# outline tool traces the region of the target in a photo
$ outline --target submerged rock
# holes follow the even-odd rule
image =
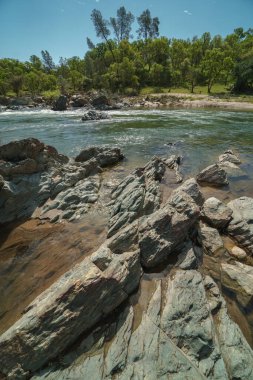
[[[110,117],[107,113],[103,112],[101,112],[93,110],[89,110],[83,115],[82,120],[83,121],[101,120],[105,119],[109,119]]]
[[[206,184],[214,186],[221,186],[228,185],[228,181],[226,173],[218,164],[214,164],[209,166],[201,171],[197,176],[197,181],[201,184]]]

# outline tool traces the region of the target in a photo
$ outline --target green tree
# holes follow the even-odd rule
[[[151,14],[149,9],[146,9],[137,19],[138,25],[139,23],[139,28],[137,31],[139,38],[144,38],[142,39],[147,40],[149,38],[155,38],[159,36],[159,26],[160,22],[157,16],[153,18],[152,19]]]
[[[127,12],[124,6],[121,6],[117,11],[117,17],[115,18],[111,17],[110,19],[110,23],[113,29],[116,39],[118,43],[123,40],[129,40],[131,31],[132,27],[132,23],[134,22],[134,17],[132,13],[131,12]]]
[[[210,94],[213,84],[221,78],[223,69],[224,67],[224,54],[222,50],[217,48],[213,48],[215,49],[209,50],[207,51],[201,65],[203,72],[207,79],[208,94],[209,92]]]
[[[41,51],[42,59],[45,71],[49,73],[50,72],[55,69],[55,64],[52,57],[47,50],[43,50]]]

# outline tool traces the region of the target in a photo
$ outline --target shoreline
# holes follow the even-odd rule
[[[159,94],[152,94],[141,96],[141,95],[129,97],[123,96],[117,96],[117,99],[112,100],[108,95],[106,102],[100,104],[94,105],[92,100],[93,95],[88,96],[86,95],[74,95],[68,98],[66,109],[60,111],[84,109],[86,111],[93,108],[103,111],[133,109],[133,110],[144,109],[193,109],[221,109],[235,111],[253,111],[253,102],[245,101],[237,101],[238,97],[227,98],[224,100],[216,96],[200,94],[170,93],[161,93]],[[53,103],[42,102],[38,103],[32,102],[31,98],[23,97],[12,101],[9,105],[0,105],[0,113],[7,111],[12,111],[33,110],[37,109],[44,110],[52,110]],[[77,96],[86,97],[86,103],[81,106],[73,106],[72,98]],[[24,104],[24,99],[26,99],[26,104]]]

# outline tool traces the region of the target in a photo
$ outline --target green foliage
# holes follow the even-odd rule
[[[159,26],[160,22],[158,18],[157,17],[151,18],[151,14],[149,9],[146,9],[137,19],[137,21],[139,25],[139,29],[137,31],[139,39],[140,38],[144,38],[142,39],[146,40],[149,38],[154,39],[152,38],[157,38],[159,35]]]

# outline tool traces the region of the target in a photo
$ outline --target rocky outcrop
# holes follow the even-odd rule
[[[232,218],[232,215],[233,211],[223,203],[215,197],[212,197],[207,199],[203,205],[202,212],[202,216],[205,221],[212,226],[219,229],[223,229],[224,228],[228,225]]]
[[[101,112],[93,110],[88,110],[82,117],[82,121],[92,121],[108,119],[110,118],[109,114],[105,113],[106,112]]]
[[[117,241],[121,241],[117,236],[105,242],[95,253],[78,264],[38,297],[27,307],[22,318],[0,337],[0,366],[2,374],[11,374],[10,378],[16,379],[19,372],[21,378],[25,378],[30,373],[40,368],[51,359],[55,357],[78,338],[83,332],[87,331],[124,301],[138,286],[141,275],[141,269],[138,250],[135,244],[132,229],[125,230],[125,243],[124,252],[119,253],[121,249]],[[106,264],[103,258],[106,257]]]
[[[99,95],[94,96],[92,100],[91,101],[92,106],[98,109],[107,109],[107,108],[111,103],[109,99],[106,95],[102,94],[97,94]]]
[[[141,262],[144,267],[153,267],[162,263],[168,260],[169,256],[173,254],[182,247],[182,245],[187,238],[190,230],[199,217],[200,209],[195,200],[199,198],[199,190],[193,180],[190,179],[192,186],[183,185],[175,191],[173,193],[165,205],[160,209],[152,214],[141,223],[139,227],[139,243],[141,258]],[[191,195],[194,188],[198,191],[194,195],[194,199]]]
[[[85,106],[89,104],[89,98],[83,95],[77,94],[75,95],[73,95],[70,100],[69,106],[76,108],[84,107]]]
[[[146,306],[142,299],[142,291],[139,299],[138,308],[128,303],[116,320],[109,321],[107,324],[86,336],[80,344],[62,357],[62,364],[55,364],[34,376],[33,380],[79,379],[92,377],[98,380],[107,380],[150,379],[154,380],[167,379],[173,380],[186,379],[209,379],[213,380],[236,379],[247,380],[253,378],[253,356],[250,348],[237,325],[230,319],[223,299],[216,284],[209,276],[203,277],[197,270],[179,270],[172,276],[168,276],[162,280],[153,281],[153,290],[149,295],[149,299]]]
[[[208,185],[220,187],[221,186],[228,185],[228,181],[226,173],[224,169],[222,169],[220,165],[216,164],[207,167],[200,172],[197,176],[197,180],[200,184],[204,185]]]
[[[227,230],[230,235],[237,241],[239,245],[247,251],[249,255],[253,256],[253,226],[252,222],[253,208],[253,199],[249,197],[242,197],[232,201],[228,203],[228,207],[233,210],[232,219],[229,225]]]
[[[112,201],[108,205],[110,212],[109,227],[108,236],[111,236],[120,229],[143,215],[149,215],[160,207],[161,199],[161,195],[159,183],[164,175],[166,166],[161,160],[154,156],[144,168],[137,169],[123,180],[119,185],[114,188],[111,194]]]
[[[68,100],[67,96],[63,95],[61,95],[54,101],[53,105],[52,110],[57,111],[63,111],[67,109],[68,101]]]
[[[119,161],[123,156],[118,148],[106,148],[94,147],[90,150],[86,151],[86,157],[83,156],[84,162],[75,162],[62,155],[58,154],[56,149],[46,145],[35,139],[27,139],[10,143],[0,147],[0,173],[1,177],[0,190],[0,224],[10,222],[25,217],[33,216],[42,219],[48,219],[53,222],[63,220],[61,219],[74,220],[80,218],[83,214],[89,211],[98,200],[101,181],[99,174],[102,170],[99,165],[105,166]]]
[[[96,159],[100,167],[105,167],[116,164],[124,158],[124,156],[119,148],[114,147],[98,146],[90,146],[84,149],[83,149],[75,159],[76,162],[85,162],[91,159]]]

